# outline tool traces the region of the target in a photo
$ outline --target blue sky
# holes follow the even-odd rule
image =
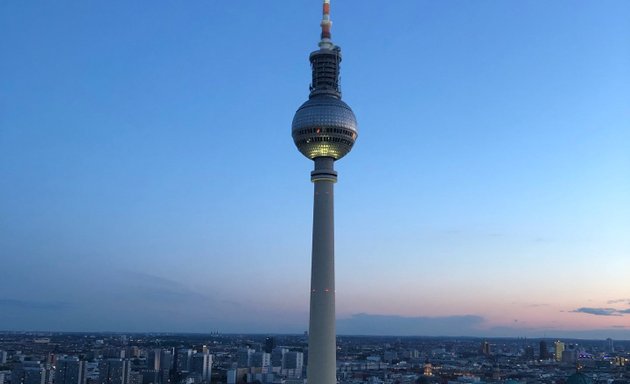
[[[289,130],[294,111],[307,98],[310,75],[308,53],[317,47],[320,4],[316,1],[241,2],[1,2],[0,7],[0,79],[0,255],[3,267],[0,282],[0,329],[267,332],[302,332],[307,323],[312,191],[309,175],[312,166],[293,146]],[[343,48],[342,89],[359,120],[359,138],[353,152],[336,165],[337,312],[342,332],[381,333],[384,318],[398,318],[407,333],[530,336],[556,333],[630,338],[630,300],[630,54],[630,4],[624,1],[415,2],[346,1],[332,1],[333,40]]]

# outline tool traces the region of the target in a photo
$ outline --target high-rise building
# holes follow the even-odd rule
[[[127,356],[129,356],[131,358],[136,358],[140,357],[140,348],[137,346],[131,346],[127,348]]]
[[[565,343],[558,340],[555,343],[554,341],[555,360],[558,361],[562,361],[562,353],[564,352],[565,348]]]
[[[45,362],[46,364],[55,365],[58,359],[67,357],[67,355],[51,353],[49,353],[46,355]]]
[[[481,354],[488,356],[491,354],[491,350],[490,343],[486,340],[484,340],[481,345],[480,350]]]
[[[539,344],[539,360],[548,360],[550,356],[549,357],[549,352],[547,344],[545,340],[541,340]]]
[[[46,382],[47,373],[45,367],[26,367],[23,371],[23,379],[22,384],[45,384]]]
[[[243,368],[248,367],[251,365],[251,357],[255,351],[252,349],[248,348],[244,348],[237,351],[237,365],[239,368]]]
[[[99,363],[99,378],[100,384],[129,384],[130,370],[130,362],[125,359],[110,358],[103,360]]]
[[[153,349],[148,351],[146,361],[146,365],[147,369],[152,370],[159,370],[160,368],[160,363],[161,359],[162,351],[161,349]]]
[[[11,384],[46,384],[52,377],[51,370],[46,368],[38,361],[23,361],[16,365],[11,372]]]
[[[607,353],[611,353],[615,352],[613,339],[607,337],[605,345],[605,350]]]
[[[160,357],[159,371],[159,375],[158,382],[162,384],[166,384],[170,382],[170,372],[173,367],[174,363],[174,355],[172,350],[162,350]]]
[[[534,348],[531,346],[529,345],[525,347],[523,357],[527,360],[533,360],[534,358]]]
[[[209,383],[210,381],[212,369],[212,355],[206,352],[200,352],[192,355],[191,362],[191,372],[197,373],[201,376],[202,382]]]
[[[178,374],[186,373],[190,371],[190,366],[192,354],[192,349],[186,348],[177,350],[176,363],[176,370]]]
[[[228,369],[226,373],[227,384],[236,384],[237,382],[238,369]]]
[[[159,370],[151,369],[144,369],[141,371],[142,379],[142,384],[159,384],[161,379]]]
[[[283,368],[289,378],[298,378],[302,377],[302,373],[304,360],[303,352],[291,351],[284,354],[284,361]]]
[[[129,380],[129,384],[143,384],[143,375],[141,372],[135,371],[130,371]]]
[[[87,367],[85,362],[76,357],[66,357],[57,359],[54,380],[55,384],[85,384],[87,376]]]
[[[0,364],[5,364],[7,361],[8,355],[7,351],[1,350],[0,351]]]
[[[578,352],[579,352],[577,348],[573,346],[570,346],[570,348],[566,349],[562,352],[561,360],[563,363],[572,364],[576,363],[578,360]]]
[[[423,372],[424,376],[431,376],[433,375],[432,370],[432,365],[428,359],[426,359],[423,368]]]
[[[261,368],[265,369],[271,365],[271,356],[269,353],[263,352],[254,352],[253,354],[252,352],[250,359],[250,364],[248,364],[252,367]]]
[[[270,336],[271,337],[266,337],[264,345],[264,352],[268,353],[272,353],[272,352],[276,345],[275,338]]]
[[[278,347],[277,347],[272,350],[271,357],[271,365],[274,367],[283,367],[284,356],[289,350],[288,348]]]
[[[334,184],[337,180],[337,173],[334,169],[334,163],[350,152],[358,135],[356,118],[350,107],[342,101],[339,80],[341,49],[331,41],[330,0],[324,0],[321,37],[318,50],[311,53],[309,58],[312,69],[312,81],[310,87],[309,99],[298,108],[292,121],[292,135],[294,142],[301,153],[308,158],[314,160],[314,169],[311,173],[311,180],[314,184],[314,195],[310,306],[307,377],[309,384],[336,384],[335,282],[334,274]]]

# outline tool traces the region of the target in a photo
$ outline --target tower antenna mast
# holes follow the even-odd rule
[[[323,8],[321,26],[321,39],[319,45],[320,48],[325,49],[332,49],[334,46],[331,39],[331,32],[332,22],[330,18],[330,0],[323,0]]]

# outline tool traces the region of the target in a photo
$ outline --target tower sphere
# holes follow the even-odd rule
[[[338,98],[319,95],[311,98],[298,108],[292,122],[292,137],[297,147],[302,154],[310,159],[314,159],[318,157],[331,157],[337,160],[346,155],[352,148],[358,135],[356,118],[350,107],[344,102]]]

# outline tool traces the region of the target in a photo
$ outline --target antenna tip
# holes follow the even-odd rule
[[[321,33],[321,40],[319,44],[320,48],[327,49],[332,49],[334,46],[331,41],[331,30],[332,22],[330,19],[330,0],[323,0],[323,15],[322,20],[320,24],[322,30]]]

